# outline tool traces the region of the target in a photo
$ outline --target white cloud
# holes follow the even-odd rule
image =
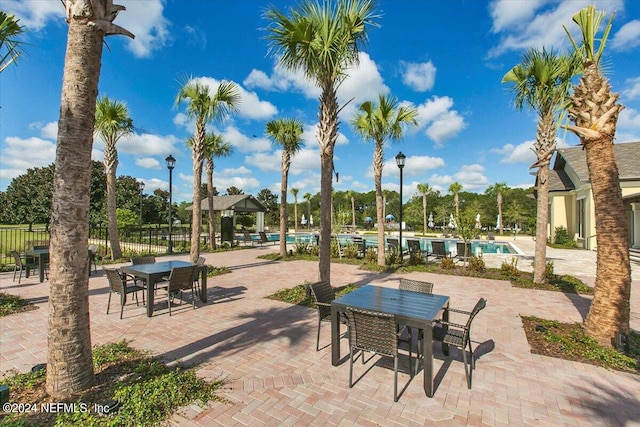
[[[623,96],[629,99],[629,100],[636,99],[640,98],[640,76],[635,78],[629,79],[625,82],[629,86],[622,91]]]
[[[431,90],[434,86],[436,74],[436,68],[431,61],[424,63],[409,63],[401,62],[404,69],[403,80],[404,84],[419,92],[423,92]]]
[[[509,144],[505,144],[503,147],[489,150],[492,152],[502,155],[500,162],[503,163],[524,163],[531,164],[536,161],[536,156],[532,149],[535,140],[528,140],[517,145]]]
[[[9,13],[13,13],[20,20],[19,24],[24,26],[30,31],[38,31],[45,27],[50,20],[57,21],[62,25],[65,14],[65,10],[63,6],[60,2],[56,1],[28,0],[3,0],[2,9]]]
[[[183,149],[182,147],[176,148],[174,145],[180,141],[175,135],[157,135],[145,133],[141,134],[135,133],[124,137],[118,142],[116,147],[118,152],[131,154],[140,156],[167,155],[177,150]],[[96,139],[94,145],[103,146],[101,139]]]
[[[226,168],[218,173],[226,176],[235,175],[251,175],[253,171],[243,166],[241,166],[237,168]]]
[[[146,158],[136,158],[135,160],[135,164],[140,167],[147,169],[160,169],[162,168],[160,163],[157,159],[148,157]]]
[[[232,145],[234,149],[242,153],[255,152],[262,152],[272,150],[272,144],[267,138],[261,137],[250,137],[240,132],[240,130],[233,126],[227,126],[222,133],[223,142],[226,142]]]
[[[144,1],[132,0],[120,0],[116,2],[126,7],[125,11],[120,12],[115,20],[114,24],[121,26],[135,35],[135,39],[121,37],[122,40],[126,40],[127,49],[137,57],[150,57],[154,51],[162,49],[170,41],[169,22],[163,15],[165,2],[161,0],[148,0]],[[15,13],[16,17],[20,19],[20,24],[24,25],[29,31],[37,31],[41,30],[52,21],[64,26],[65,10],[61,2],[50,0],[3,0],[3,9]]]
[[[478,164],[473,164],[471,165],[463,165],[459,171],[454,174],[453,178],[462,185],[464,190],[468,191],[480,189],[486,187],[488,183],[488,179],[484,174],[484,167]]]
[[[434,141],[434,146],[438,148],[442,147],[447,139],[454,137],[467,126],[463,118],[456,110],[452,110],[453,104],[452,98],[446,96],[442,97],[434,96],[422,104],[416,107],[418,125],[419,129],[424,129],[425,134]]]
[[[611,48],[618,51],[623,51],[630,50],[636,47],[640,46],[640,20],[633,20],[623,25],[614,36],[611,41]]]
[[[55,161],[55,142],[35,137],[32,137],[24,139],[16,137],[7,137],[5,140],[5,148],[3,148],[1,159],[2,169],[6,168],[11,169],[19,170],[20,174],[25,173],[28,168],[48,166]],[[28,156],[24,155],[28,152]]]
[[[389,88],[384,84],[376,63],[370,57],[366,52],[359,52],[359,65],[347,68],[345,72],[348,76],[338,89],[337,96],[340,106],[353,99],[341,112],[341,116],[350,118],[357,106],[363,101],[376,98],[379,94],[388,92]],[[293,71],[285,70],[277,63],[273,67],[271,76],[267,75],[264,71],[253,69],[243,82],[248,88],[259,88],[272,91],[292,91],[302,93],[307,99],[316,99],[320,96],[321,92],[314,82],[308,80],[301,70]]]
[[[318,147],[318,137],[317,139],[318,131],[318,123],[317,123],[313,125],[304,125],[304,131],[302,137],[302,139],[306,147]],[[349,140],[343,133],[339,132],[336,139],[336,146],[348,144]]]
[[[426,171],[443,167],[445,166],[445,160],[439,157],[425,156],[408,156],[405,161],[405,166],[403,170],[403,176],[423,176]],[[399,178],[399,170],[395,158],[393,157],[384,162],[383,167],[383,177],[390,177]],[[373,166],[369,165],[366,176],[373,179]]]
[[[616,142],[623,142],[636,141],[640,140],[640,112],[632,108],[627,108],[621,111],[618,119],[616,137]]]
[[[493,21],[492,32],[500,35],[501,39],[498,45],[489,50],[488,57],[497,57],[509,51],[520,51],[531,47],[552,46],[558,49],[564,46],[569,46],[568,38],[563,28],[564,25],[576,39],[578,30],[577,26],[572,22],[573,15],[581,8],[594,2],[587,0],[559,1],[539,0],[521,1],[503,0],[495,0],[489,6],[490,15]],[[624,0],[611,0],[598,4],[598,9],[602,9],[608,12],[624,10]]]
[[[144,179],[145,186],[144,191],[145,189],[145,193],[152,194],[154,190],[159,189],[166,191],[168,191],[169,185],[167,181],[164,181],[156,178],[152,178],[150,179]]]
[[[153,52],[162,49],[171,42],[169,28],[171,23],[163,15],[165,2],[162,0],[148,0],[144,1],[132,0],[119,0],[118,3],[126,7],[127,11],[122,11],[114,21],[114,23],[126,29],[135,35],[135,39],[132,40],[127,37],[127,49],[131,51],[136,57],[145,58],[152,56]]]

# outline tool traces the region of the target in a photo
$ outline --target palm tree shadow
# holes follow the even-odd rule
[[[633,425],[640,423],[640,396],[612,386],[600,384],[598,386],[598,393],[594,393],[594,389],[588,389],[580,386],[578,390],[583,397],[580,400],[581,406],[595,417],[603,421],[604,425],[618,425],[622,426]]]

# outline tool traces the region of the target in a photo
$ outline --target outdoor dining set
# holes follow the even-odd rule
[[[405,344],[408,349],[409,367],[411,378],[418,372],[418,364],[421,359],[423,364],[424,391],[427,397],[433,397],[433,341],[441,341],[443,353],[448,357],[450,345],[461,349],[468,389],[471,389],[472,371],[475,367],[472,343],[470,333],[473,319],[486,305],[486,300],[481,297],[471,311],[449,308],[449,296],[432,294],[433,283],[405,279],[400,279],[399,288],[392,288],[370,285],[365,285],[339,298],[335,298],[335,291],[326,280],[309,285],[318,309],[318,325],[316,350],[319,350],[320,326],[323,321],[331,321],[331,357],[332,365],[337,366],[341,363],[340,346],[340,324],[346,324],[349,343],[349,386],[353,387],[353,371],[354,357],[357,351],[361,351],[363,364],[365,351],[394,359],[394,401],[398,400],[397,383],[400,346]],[[416,369],[412,368],[413,342],[416,342]],[[457,323],[450,320],[451,315],[466,319],[462,322],[456,318]]]

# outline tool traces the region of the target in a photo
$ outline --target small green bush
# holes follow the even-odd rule
[[[558,245],[570,247],[575,247],[575,242],[571,238],[567,229],[563,226],[555,227],[555,233],[554,244]]]
[[[520,273],[517,267],[518,259],[514,257],[515,258],[512,258],[510,263],[505,260],[502,262],[501,267],[501,271],[508,276],[513,277],[519,276]]]
[[[443,258],[440,265],[442,269],[449,270],[455,269],[456,265],[454,260],[450,258]]]
[[[479,272],[483,272],[486,270],[486,266],[484,261],[481,255],[479,256],[474,256],[476,255],[469,257],[469,269],[473,271]]]

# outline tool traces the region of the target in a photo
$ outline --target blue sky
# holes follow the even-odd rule
[[[456,180],[468,191],[483,192],[488,185],[504,181],[510,186],[530,187],[534,181],[528,168],[535,158],[530,148],[535,137],[536,115],[513,109],[513,96],[501,82],[502,75],[519,62],[528,47],[569,48],[563,24],[576,33],[570,17],[589,2],[578,0],[466,0],[436,1],[384,0],[380,2],[379,28],[370,28],[370,38],[360,55],[360,62],[339,90],[340,105],[353,98],[341,112],[340,133],[335,152],[335,167],[341,176],[335,190],[369,191],[373,189],[372,163],[373,144],[352,133],[349,123],[358,104],[386,92],[419,109],[419,127],[406,130],[404,140],[385,147],[384,189],[398,190],[399,179],[394,157],[400,150],[408,156],[404,173],[404,194],[407,199],[416,193],[416,183],[426,183],[443,192]],[[305,123],[305,148],[293,159],[288,185],[313,194],[319,191],[319,153],[315,134],[319,90],[300,76],[280,69],[268,52],[263,14],[266,2],[255,0],[233,1],[187,0],[116,0],[128,8],[114,21],[136,35],[133,41],[121,36],[108,37],[103,54],[99,93],[126,103],[138,132],[118,143],[119,175],[130,175],[144,181],[146,194],[157,188],[168,189],[168,173],[163,159],[171,153],[177,160],[173,178],[174,201],[191,200],[193,177],[191,155],[184,141],[193,133],[193,122],[186,118],[184,106],[173,105],[178,89],[190,77],[198,77],[214,86],[224,79],[233,81],[242,87],[241,111],[230,120],[210,126],[234,147],[232,157],[216,159],[215,184],[221,192],[233,185],[255,195],[263,187],[279,193],[280,177],[280,152],[264,135],[266,122],[280,117],[297,117]],[[57,0],[2,0],[1,9],[15,14],[26,28],[25,53],[18,64],[0,73],[0,190],[5,190],[11,179],[30,168],[54,163],[56,138],[67,31],[62,4]],[[620,115],[616,142],[640,141],[640,2],[636,0],[597,1],[597,8],[617,12],[604,60],[613,89],[626,107]],[[575,145],[578,141],[573,135],[560,133],[560,145]],[[93,159],[102,161],[103,142],[96,138]],[[293,1],[275,0],[271,4],[284,9],[297,3]]]

